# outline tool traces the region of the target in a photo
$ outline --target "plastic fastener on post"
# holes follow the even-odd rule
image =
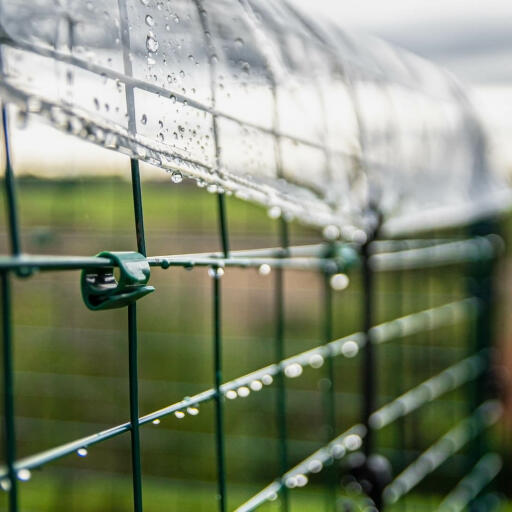
[[[110,259],[112,263],[111,267],[83,270],[81,276],[81,288],[83,300],[88,308],[95,311],[120,308],[134,302],[155,290],[153,286],[147,286],[150,276],[150,267],[144,256],[135,252],[111,252],[103,251],[96,256]],[[119,276],[116,280],[115,267],[119,268]]]

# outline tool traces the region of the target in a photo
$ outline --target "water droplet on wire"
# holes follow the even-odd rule
[[[185,417],[185,413],[182,411],[176,411],[174,414],[176,418],[181,419]]]
[[[80,457],[86,457],[88,454],[88,450],[86,448],[82,447],[77,450],[77,455]]]
[[[30,480],[31,476],[31,471],[28,469],[20,469],[17,474],[18,479],[22,481],[26,481]]]
[[[266,276],[270,274],[271,273],[271,269],[270,265],[266,264],[263,264],[259,267],[258,272],[259,274],[263,276]]]
[[[303,370],[302,366],[298,363],[292,363],[285,367],[284,374],[285,372],[286,377],[291,378],[296,378],[300,376],[303,372]]]

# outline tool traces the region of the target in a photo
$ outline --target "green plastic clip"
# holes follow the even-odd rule
[[[120,308],[134,302],[155,290],[153,286],[146,286],[150,276],[150,267],[144,256],[135,252],[104,252],[97,254],[98,257],[111,259],[112,267],[83,270],[81,276],[81,288],[83,300],[88,308],[95,311]],[[119,275],[116,280],[115,267],[119,268]]]

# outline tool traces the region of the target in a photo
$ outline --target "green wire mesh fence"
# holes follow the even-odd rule
[[[290,246],[287,221],[278,219],[281,244],[277,248],[231,251],[224,193],[217,195],[221,252],[157,256],[147,255],[138,160],[131,160],[131,170],[137,253],[102,253],[96,257],[38,256],[22,252],[14,176],[10,154],[6,106],[1,108],[6,162],[4,180],[11,254],[0,257],[2,291],[3,379],[5,464],[0,469],[0,486],[8,495],[9,511],[19,511],[20,482],[30,479],[32,471],[72,454],[86,455],[89,448],[126,433],[130,435],[134,511],[143,510],[140,428],[169,416],[195,416],[201,403],[213,402],[217,477],[217,504],[212,503],[210,509],[248,511],[276,502],[281,511],[291,510],[291,494],[313,480],[325,487],[325,510],[338,510],[342,489],[339,482],[345,482],[343,500],[362,504],[365,510],[381,509],[398,503],[447,461],[464,451],[467,463],[459,471],[460,483],[441,501],[440,510],[462,510],[486,496],[486,490],[503,465],[500,456],[489,451],[485,432],[502,417],[502,405],[489,394],[493,348],[493,280],[495,263],[502,251],[502,242],[492,222],[483,222],[473,227],[467,236],[410,240],[379,240],[378,234],[361,244],[332,242],[314,245]],[[36,272],[61,272],[82,269],[82,294],[89,309],[126,308],[127,320],[130,414],[126,422],[24,458],[17,458],[16,391],[13,366],[14,333],[13,328],[12,288],[19,279],[28,279]],[[207,267],[211,278],[213,381],[210,388],[141,416],[139,410],[137,300],[155,290],[147,284],[151,267],[165,269]],[[222,276],[230,268],[274,270],[275,316],[274,358],[267,366],[227,381],[223,378]],[[234,506],[227,499],[225,409],[233,398],[244,397],[273,383],[275,390],[274,419],[278,441],[278,474],[268,474],[268,486]],[[459,323],[470,326],[464,332],[465,357],[407,388],[396,386],[396,395],[380,405],[377,398],[382,377],[399,383],[407,362],[396,359],[391,377],[380,372],[383,353],[391,342],[422,333],[432,334]],[[407,274],[434,272],[451,265],[461,265],[467,275],[464,298],[424,308],[378,323],[376,319],[376,280],[389,273],[397,283]],[[323,334],[314,348],[286,357],[284,273],[288,270],[313,272],[323,276]],[[286,379],[300,377],[306,366],[322,372],[328,384],[322,390],[325,429],[318,433],[323,446],[298,463],[289,454]],[[403,419],[461,388],[466,416],[452,424],[441,437],[412,458],[403,456],[393,469],[381,453],[380,434],[389,424],[398,427],[397,450],[404,453]],[[338,338],[333,335],[333,289],[344,289],[348,276],[359,274],[362,284],[360,331]],[[342,429],[334,390],[346,382],[334,364],[339,358],[356,358],[360,367],[360,422]],[[365,498],[349,498],[345,489],[357,489]],[[425,363],[432,354],[425,347]]]

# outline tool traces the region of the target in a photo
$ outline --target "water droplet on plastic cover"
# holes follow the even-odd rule
[[[273,378],[271,375],[267,374],[262,377],[261,380],[264,385],[268,385],[272,384],[273,380]]]
[[[308,481],[309,481],[307,476],[303,474],[300,474],[296,476],[296,483],[297,487],[303,487],[307,485]]]
[[[76,453],[80,457],[86,457],[88,454],[88,450],[85,448],[79,448]]]
[[[324,228],[322,233],[324,238],[329,241],[333,241],[339,238],[341,233],[340,234],[340,230],[337,226],[333,225],[329,225]]]
[[[263,276],[266,276],[270,274],[271,273],[271,269],[270,265],[266,264],[263,264],[259,267],[258,272],[259,274]]]
[[[29,97],[27,100],[27,108],[29,112],[32,112],[36,113],[41,111],[42,107],[42,101],[35,97]]]
[[[185,417],[185,413],[181,411],[176,411],[174,414],[176,418],[181,419]]]
[[[157,137],[160,142],[164,142],[164,136],[162,132],[159,132],[157,135]]]
[[[156,53],[158,51],[159,45],[158,41],[157,40],[154,35],[150,32],[147,36],[146,41],[146,46],[148,51],[152,53]]]
[[[171,180],[174,184],[178,184],[182,182],[183,180],[183,176],[181,172],[179,171],[173,171],[171,175]]]
[[[172,104],[175,104],[177,102],[177,98],[173,95],[171,95],[170,98]]]
[[[309,360],[309,364],[312,368],[317,369],[323,366],[324,362],[324,358],[319,354],[315,354],[311,356]]]
[[[261,390],[263,387],[263,385],[261,381],[259,380],[255,380],[251,382],[250,385],[251,390],[256,391],[256,392]]]
[[[31,471],[28,469],[22,469],[18,471],[17,475],[18,479],[22,481],[26,481],[30,480],[31,476]]]
[[[274,206],[270,208],[267,213],[270,218],[273,219],[277,219],[280,217],[282,213],[281,209],[277,206]]]
[[[244,45],[244,42],[242,38],[236,38],[235,41],[235,45],[240,48],[241,47]]]
[[[164,125],[162,120],[159,120],[158,123],[160,129],[163,129]]]
[[[143,114],[141,117],[141,123],[144,125],[148,124],[147,123],[147,118],[146,114]]]
[[[359,449],[362,445],[362,440],[360,436],[355,434],[350,434],[345,438],[344,443],[346,447],[349,451],[354,451]]]
[[[298,363],[292,363],[285,367],[284,374],[285,372],[286,377],[291,378],[296,378],[300,376],[303,372],[303,370],[302,366]]]
[[[152,423],[154,425],[159,425],[161,422],[161,420],[157,418],[158,419],[153,420]]]
[[[187,413],[192,416],[197,416],[199,413],[199,409],[196,407],[192,406],[187,408]]]
[[[166,31],[170,31],[171,29],[170,25],[168,24],[166,24],[165,27]]]
[[[238,388],[237,393],[239,397],[244,398],[250,395],[250,390],[249,388],[245,386],[240,386],[242,387]]]
[[[154,25],[154,21],[153,17],[149,14],[145,16],[145,21],[148,26],[153,27]]]
[[[321,461],[317,460],[312,460],[308,465],[308,471],[310,471],[312,473],[318,473],[323,470],[323,465]]]
[[[100,103],[98,99],[99,98],[94,98],[93,100],[95,108],[98,110],[100,109]]]
[[[27,125],[28,115],[27,111],[25,110],[18,110],[16,116],[16,125],[18,129],[25,129]]]
[[[345,289],[349,286],[350,282],[349,277],[345,274],[339,273],[341,274],[336,274],[330,277],[330,284],[331,288],[337,291],[341,291]]]
[[[228,390],[225,395],[228,399],[232,400],[237,398],[238,396],[236,391],[232,390]]]
[[[178,24],[180,23],[180,19],[178,15],[174,14],[173,18],[175,23]]]
[[[140,0],[141,4],[145,6],[148,6],[149,2],[149,0]]]
[[[355,341],[349,340],[345,342],[344,342],[341,347],[341,352],[344,356],[348,358],[352,358],[356,356],[359,351],[359,347],[358,345]]]

